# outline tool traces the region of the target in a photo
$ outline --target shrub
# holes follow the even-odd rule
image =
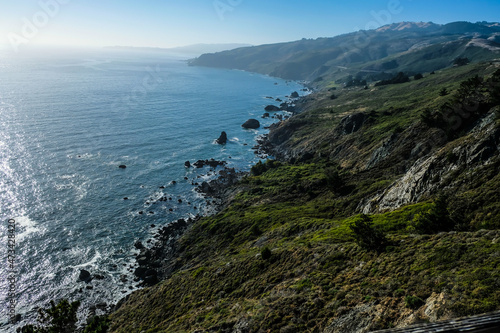
[[[406,296],[405,299],[405,306],[414,310],[415,310],[421,307],[424,303],[424,301],[423,300],[416,296]]]
[[[425,77],[420,73],[419,73],[414,76],[414,80],[419,80]]]
[[[416,214],[413,220],[412,224],[415,229],[418,233],[425,234],[431,234],[444,231],[448,231],[452,230],[454,225],[450,218],[449,213],[447,207],[446,199],[444,197],[440,196],[435,202],[432,208],[427,211],[422,213]]]
[[[388,242],[384,233],[380,230],[373,226],[372,218],[364,214],[361,214],[355,218],[354,222],[349,226],[351,230],[354,234],[354,236],[358,245],[367,250],[381,252],[387,246]]]
[[[263,260],[267,260],[271,258],[272,254],[271,250],[266,246],[267,247],[264,247],[261,251],[261,256]]]
[[[79,301],[69,303],[66,299],[62,300],[56,305],[54,301],[50,301],[50,307],[45,309],[39,309],[37,322],[40,324],[35,326],[31,325],[26,325],[17,331],[24,333],[71,333],[76,331],[77,311],[80,305]]]

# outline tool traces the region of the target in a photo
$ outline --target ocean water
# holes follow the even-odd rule
[[[303,87],[297,83],[240,71],[214,69],[188,66],[184,57],[130,50],[67,51],[63,50],[14,54],[8,50],[0,50],[0,259],[0,331],[12,331],[14,327],[8,325],[8,262],[8,219],[16,221],[16,312],[22,315],[24,325],[36,317],[36,306],[46,306],[49,300],[65,298],[82,301],[82,309],[103,302],[112,304],[137,288],[136,283],[119,281],[123,273],[131,282],[134,262],[134,241],[146,242],[158,228],[178,219],[202,213],[206,210],[205,200],[194,189],[193,182],[200,182],[214,176],[206,169],[184,168],[184,162],[211,158],[228,161],[228,166],[247,171],[257,159],[252,149],[258,136],[267,132],[263,127],[272,123],[274,119],[261,119],[265,106],[274,102],[266,96],[287,100],[285,96]],[[94,280],[89,284],[77,281],[81,268],[104,276],[103,280]],[[245,130],[240,125],[249,118],[258,118],[263,126],[257,130]],[[223,130],[228,133],[229,142],[223,146],[213,143]],[[150,204],[161,196],[171,197],[172,201]],[[118,168],[125,163],[126,169]]]

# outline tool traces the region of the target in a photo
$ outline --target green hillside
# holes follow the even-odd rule
[[[350,332],[359,329],[379,329],[500,310],[500,177],[498,171],[500,167],[500,63],[485,62],[443,70],[406,83],[382,86],[325,89],[300,102],[303,112],[273,127],[266,146],[277,156],[277,160],[256,164],[249,175],[226,191],[227,207],[218,214],[198,220],[178,241],[179,252],[172,265],[176,269],[165,281],[131,294],[110,317],[112,332]],[[325,79],[325,87],[335,87],[335,80]]]
[[[205,54],[191,61],[191,65],[238,69],[266,74],[287,79],[312,81],[322,88],[322,80],[331,80],[345,83],[351,76],[376,81],[384,73],[408,72],[412,75],[421,72],[430,72],[452,66],[455,59],[459,57],[467,57],[474,62],[500,58],[500,28],[491,24],[481,23],[456,22],[444,25],[408,23],[396,24],[380,28],[376,30],[362,31],[329,38],[305,39],[294,42],[256,46],[211,54]]]

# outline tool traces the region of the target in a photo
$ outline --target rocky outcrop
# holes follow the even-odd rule
[[[213,168],[215,168],[219,166],[223,166],[228,162],[224,161],[219,161],[212,159],[208,160],[199,160],[192,164],[197,168],[201,168],[205,166],[209,166]]]
[[[486,164],[492,157],[500,155],[500,128],[495,121],[495,114],[491,112],[489,116],[478,122],[469,135],[458,140],[459,144],[454,143],[453,147],[447,146],[429,156],[422,157],[415,162],[405,175],[383,192],[365,201],[360,204],[360,211],[366,214],[380,212],[397,209],[405,205],[417,202],[425,196],[430,196],[447,187],[453,186],[453,182],[457,180],[457,175],[452,173],[471,172],[476,168]]]
[[[269,112],[273,112],[280,111],[280,108],[274,105],[269,105],[265,107],[265,111]]]
[[[216,141],[217,144],[221,144],[222,145],[227,143],[227,135],[225,131],[222,131],[220,136],[219,137]]]
[[[250,129],[256,129],[260,127],[260,122],[258,120],[254,119],[248,119],[242,126],[243,128]]]
[[[356,113],[347,116],[342,119],[337,129],[338,132],[344,135],[351,134],[357,132],[362,126],[367,116],[363,113]]]

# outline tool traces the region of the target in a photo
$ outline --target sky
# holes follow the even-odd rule
[[[483,21],[500,22],[500,0],[352,0],[348,1],[324,0],[135,0],[0,0],[0,44],[9,45],[17,49],[30,45],[102,46],[174,47],[202,43],[242,43],[255,45],[290,41],[307,38],[330,37],[363,29],[371,29],[390,23],[405,21],[430,22],[443,24],[455,21]]]

